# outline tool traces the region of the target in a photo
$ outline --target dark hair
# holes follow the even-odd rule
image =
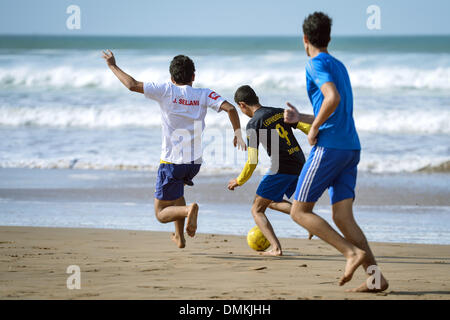
[[[303,23],[303,33],[307,36],[308,40],[314,47],[318,48],[327,47],[330,40],[330,36],[332,23],[332,19],[327,15],[322,12],[315,12],[306,17]]]
[[[243,102],[247,104],[248,105],[255,105],[259,103],[259,99],[255,92],[254,91],[249,85],[244,85],[240,87],[239,87],[235,93],[234,98],[234,99],[236,103]]]
[[[194,74],[195,70],[194,62],[188,57],[183,55],[178,55],[174,57],[170,64],[170,69],[169,69],[171,76],[176,83],[182,85],[190,83]]]

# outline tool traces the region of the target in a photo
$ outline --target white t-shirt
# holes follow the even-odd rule
[[[207,111],[207,106],[220,113],[220,107],[225,100],[219,95],[210,89],[202,88],[194,88],[188,85],[178,86],[170,82],[161,83],[148,82],[144,84],[144,93],[145,97],[155,100],[159,103],[161,111],[162,137],[162,143],[161,160],[175,164],[190,163],[195,160],[197,163],[201,162],[202,154],[202,135],[205,124],[205,118]]]

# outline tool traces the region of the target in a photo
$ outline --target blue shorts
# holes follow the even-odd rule
[[[264,198],[271,200],[275,202],[281,202],[283,199],[284,194],[289,198],[291,197],[295,190],[299,176],[290,174],[268,174],[264,175],[257,189],[256,194]]]
[[[316,202],[328,187],[331,204],[350,198],[354,199],[357,173],[357,168],[360,158],[360,150],[346,150],[327,148],[318,146],[314,146],[303,168],[299,178],[295,194],[295,200],[303,202]]]
[[[155,192],[155,197],[160,200],[176,200],[184,195],[184,185],[186,184],[192,186],[193,184],[192,179],[196,176],[200,169],[201,164],[175,164],[161,163],[158,169],[156,185]]]

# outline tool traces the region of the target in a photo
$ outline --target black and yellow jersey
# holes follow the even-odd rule
[[[270,172],[274,174],[278,173],[299,175],[305,161],[304,155],[293,133],[292,128],[297,128],[306,133],[309,131],[310,125],[303,123],[288,124],[284,122],[284,109],[280,108],[266,107],[261,107],[256,111],[246,127],[248,150],[248,159],[246,165],[237,180],[239,185],[244,184],[251,176],[258,162],[258,148],[261,143],[271,159],[271,165]]]

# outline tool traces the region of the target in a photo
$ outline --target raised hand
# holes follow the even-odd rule
[[[287,103],[288,109],[285,109],[284,114],[284,122],[287,123],[296,123],[300,121],[300,114],[296,108],[296,107],[291,104],[288,101]]]
[[[102,50],[103,55],[102,57],[104,58],[108,66],[112,66],[116,65],[116,63],[114,55],[110,50],[105,51],[107,52],[103,51]]]

